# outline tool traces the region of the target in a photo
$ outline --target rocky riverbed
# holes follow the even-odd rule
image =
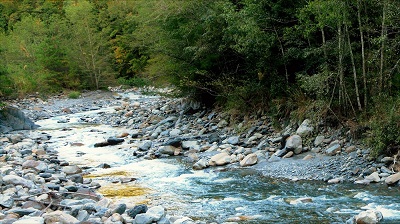
[[[92,149],[124,144],[125,156],[137,161],[145,161],[176,157],[183,160],[195,170],[218,169],[251,169],[267,177],[288,179],[292,181],[307,180],[315,180],[324,181],[328,184],[339,184],[344,181],[362,185],[375,184],[383,184],[397,187],[400,176],[397,172],[393,157],[382,157],[377,161],[370,159],[369,150],[353,142],[343,130],[317,126],[306,120],[299,124],[288,125],[279,131],[273,127],[271,119],[261,114],[237,118],[222,112],[209,110],[195,103],[182,99],[175,99],[157,96],[141,98],[141,90],[115,88],[110,91],[99,91],[83,93],[80,99],[69,99],[62,95],[53,97],[44,101],[37,97],[33,97],[8,103],[23,111],[27,117],[36,122],[58,116],[57,125],[73,123],[110,125],[121,132],[97,142],[80,142],[64,142],[73,146],[89,145]],[[114,202],[96,191],[102,185],[89,176],[91,171],[100,168],[112,168],[113,164],[104,162],[92,167],[79,164],[73,164],[66,158],[60,158],[59,148],[53,148],[52,136],[46,130],[39,130],[10,132],[0,135],[1,173],[2,194],[0,200],[2,223],[153,223],[204,223],[204,221],[194,221],[187,217],[174,217],[169,215],[162,205],[150,206],[143,204],[132,206],[122,203]],[[349,222],[367,220],[363,223],[372,223],[381,219],[382,214],[377,211],[366,211],[353,218],[349,216]],[[116,181],[123,183],[131,183],[135,178],[122,177]],[[168,93],[169,89],[161,89],[162,94]],[[305,198],[301,203],[306,203],[310,200]],[[93,132],[102,132],[93,128]],[[82,156],[77,151],[76,156]]]

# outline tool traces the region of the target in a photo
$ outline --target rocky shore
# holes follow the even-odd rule
[[[145,160],[177,156],[182,158],[196,170],[223,167],[227,169],[253,169],[265,176],[293,180],[321,180],[333,185],[342,182],[353,182],[357,184],[384,184],[397,186],[400,178],[394,157],[382,157],[375,161],[370,156],[370,151],[352,140],[345,130],[326,127],[322,124],[315,125],[308,119],[299,124],[292,124],[276,131],[270,118],[259,113],[248,117],[237,118],[222,112],[209,110],[198,104],[182,99],[173,99],[161,97],[143,99],[127,97],[133,92],[140,94],[140,90],[133,89],[127,90],[117,88],[107,92],[100,91],[83,93],[80,99],[69,99],[61,95],[44,101],[36,97],[8,103],[23,111],[27,117],[34,121],[62,115],[66,118],[58,121],[68,123],[68,115],[86,111],[95,111],[101,108],[113,108],[110,113],[99,113],[79,118],[82,123],[108,124],[112,126],[125,127],[129,131],[94,144],[94,148],[129,142],[131,156]],[[56,149],[48,147],[46,143],[52,137],[43,131],[10,131],[0,135],[1,190],[0,201],[1,210],[0,215],[1,223],[165,223],[203,223],[186,217],[170,217],[162,206],[154,206],[149,208],[145,205],[139,205],[130,208],[124,203],[112,203],[96,191],[100,184],[84,177],[85,171],[81,167],[59,159]],[[376,211],[366,211],[350,219],[348,223],[377,223],[383,215]],[[169,90],[158,90],[165,93]]]

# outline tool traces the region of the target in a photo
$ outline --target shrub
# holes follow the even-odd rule
[[[73,91],[68,94],[68,98],[72,99],[76,99],[80,97],[80,92],[78,91]]]
[[[367,140],[367,142],[372,149],[372,156],[377,157],[382,154],[387,155],[392,155],[396,153],[400,148],[400,107],[400,97],[387,97],[387,100],[380,99],[380,103],[376,103],[374,114],[376,115],[370,119],[370,135]]]

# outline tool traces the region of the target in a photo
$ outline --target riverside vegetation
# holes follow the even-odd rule
[[[178,96],[187,96],[206,106],[219,108],[227,112],[230,121],[266,117],[271,118],[271,124],[284,133],[286,127],[300,126],[305,119],[314,127],[332,128],[348,134],[346,141],[360,141],[371,149],[369,155],[379,163],[384,157],[396,158],[400,143],[400,77],[399,58],[400,2],[390,0],[333,0],[291,1],[252,0],[146,1],[142,0],[96,1],[82,0],[60,1],[43,0],[29,1],[0,0],[0,95],[4,100],[33,95],[47,96],[64,91],[71,92],[71,97],[76,97],[86,89],[101,89],[119,84],[146,85],[173,85]],[[243,131],[247,129],[238,123],[235,128]],[[304,145],[312,145],[310,138]]]

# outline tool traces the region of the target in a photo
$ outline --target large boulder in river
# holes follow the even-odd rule
[[[246,166],[250,166],[256,164],[258,160],[257,154],[253,153],[249,154],[244,158],[244,159],[240,161],[240,166],[244,167]]]
[[[38,127],[38,125],[35,125],[33,121],[26,117],[22,111],[14,107],[6,107],[0,110],[0,133],[4,133],[9,132],[15,130],[30,130],[34,129]]]
[[[354,218],[356,224],[374,224],[379,223],[379,221],[383,219],[383,216],[381,212],[376,210],[366,210],[368,211],[363,211],[361,212],[357,215]]]
[[[225,152],[224,152],[217,154],[211,157],[209,163],[210,166],[219,166],[231,163],[231,158],[229,154]]]

